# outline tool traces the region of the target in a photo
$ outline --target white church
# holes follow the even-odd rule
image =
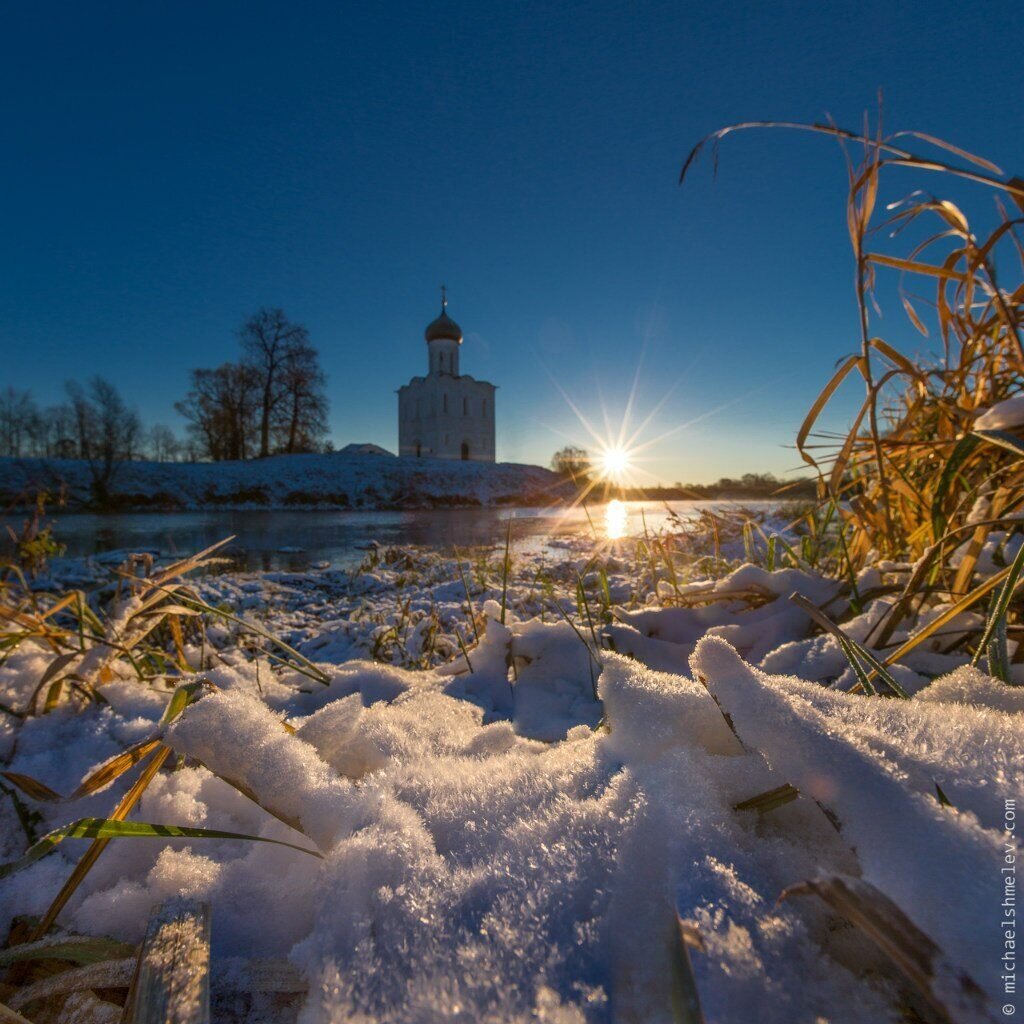
[[[399,389],[399,456],[422,457],[489,462],[495,462],[495,385],[460,373],[459,359],[463,336],[461,329],[447,314],[447,298],[443,285],[441,314],[426,327],[425,338],[428,349],[428,375],[415,377]]]

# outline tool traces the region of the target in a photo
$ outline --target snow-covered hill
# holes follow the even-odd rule
[[[319,455],[285,455],[243,462],[189,463],[129,462],[119,467],[111,485],[112,503],[119,509],[187,509],[268,507],[408,508],[508,504],[547,504],[567,496],[564,483],[554,473],[537,466],[507,463],[495,464],[338,453]],[[4,458],[0,460],[0,501],[25,504],[40,488],[54,495],[64,492],[71,505],[87,505],[92,499],[89,465],[81,460]]]

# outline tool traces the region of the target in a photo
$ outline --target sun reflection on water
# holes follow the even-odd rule
[[[627,508],[621,500],[613,499],[606,505],[605,514],[605,532],[608,540],[619,540],[625,536],[627,527]]]

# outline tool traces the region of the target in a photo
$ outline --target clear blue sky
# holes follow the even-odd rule
[[[442,279],[464,332],[463,371],[498,383],[498,459],[543,462],[568,439],[590,445],[554,380],[598,423],[602,399],[615,422],[640,362],[637,409],[647,410],[672,390],[647,435],[704,417],[654,447],[648,469],[665,481],[794,467],[792,439],[803,413],[838,358],[857,345],[841,156],[830,140],[754,133],[725,141],[717,179],[705,161],[682,189],[675,184],[682,158],[700,135],[746,118],[834,119],[855,127],[883,87],[888,125],[936,133],[1024,174],[1024,33],[1018,2],[782,2],[358,4],[244,2],[7,4],[0,33],[3,186],[0,190],[0,386],[30,387],[43,402],[57,399],[64,378],[103,373],[126,392],[146,419],[179,425],[172,406],[185,390],[188,368],[233,358],[238,323],[259,305],[278,305],[308,326],[328,372],[333,439],[396,445],[396,387],[427,365],[422,329],[435,313]],[[895,343],[918,345],[893,301],[882,329]]]

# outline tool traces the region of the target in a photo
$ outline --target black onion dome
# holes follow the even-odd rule
[[[426,327],[424,335],[427,342],[443,339],[453,340],[461,344],[463,339],[462,331],[458,324],[446,313],[447,300],[443,290],[442,295],[442,309],[440,315]]]

